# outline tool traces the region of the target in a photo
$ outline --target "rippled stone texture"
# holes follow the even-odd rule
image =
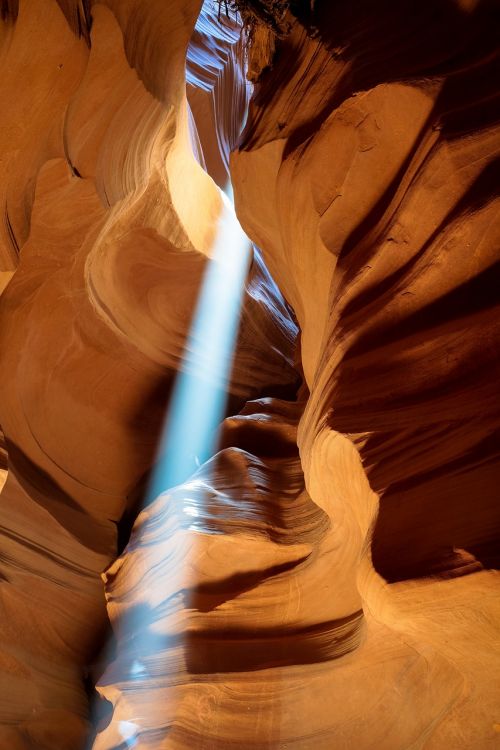
[[[491,2],[465,3],[316,2],[291,4],[299,18],[289,17],[290,33],[276,43],[276,54],[257,83],[242,144],[231,160],[238,216],[247,232],[263,249],[266,262],[295,311],[301,331],[302,365],[310,396],[299,425],[298,440],[307,491],[334,524],[341,527],[343,576],[332,570],[332,587],[359,592],[367,621],[369,644],[372,621],[390,626],[385,648],[405,640],[400,662],[435,670],[429,686],[416,673],[397,688],[414,709],[397,733],[375,741],[371,733],[345,732],[334,719],[328,747],[493,747],[497,741],[496,692],[485,665],[497,637],[498,572],[480,570],[498,567],[499,516],[498,405],[498,124],[496,24]],[[354,692],[360,723],[369,715],[373,683],[361,678]],[[371,557],[376,570],[391,582],[431,575],[445,579],[476,572],[463,581],[389,586],[373,570]],[[391,679],[380,663],[375,685],[386,688]],[[490,665],[496,677],[500,666],[495,658]],[[362,649],[353,657],[362,668]],[[390,724],[384,709],[377,720]],[[381,503],[376,524],[376,493]]]
[[[220,191],[195,159],[191,146],[184,74],[185,53],[199,12],[198,2],[174,4],[165,14],[165,3],[64,3],[24,0],[17,9],[9,5],[2,23],[2,81],[1,183],[5,214],[1,249],[9,282],[0,299],[0,417],[8,459],[8,477],[1,496],[0,746],[77,750],[87,732],[89,669],[108,622],[101,574],[119,553],[143,495],[145,475],[152,464],[172,380],[178,368],[221,209]],[[250,270],[243,302],[242,324],[229,391],[231,410],[267,390],[293,395],[297,384],[292,355],[296,329],[284,302],[256,253]],[[200,101],[212,99],[229,66],[230,92],[235,82],[235,33],[220,31],[218,73],[205,79]],[[228,121],[220,133],[229,140],[235,126]],[[196,60],[196,35],[189,55]],[[224,101],[220,94],[214,112]]]
[[[94,750],[131,746],[153,749],[295,748],[302,750],[494,748],[498,741],[498,571],[498,457],[496,270],[498,231],[495,187],[498,141],[495,119],[495,22],[492,2],[294,2],[279,28],[255,25],[249,62],[255,86],[247,126],[238,147],[237,139],[249,89],[243,80],[242,49],[235,23],[202,2],[119,0],[10,0],[1,6],[0,187],[5,219],[1,227],[0,326],[0,470],[9,472],[1,497],[0,600],[0,745],[15,749],[76,750],[88,734]],[[249,274],[220,452],[183,483],[164,492],[137,517],[169,394],[180,360],[221,207],[219,186],[226,182],[228,151],[237,147],[230,161],[239,217],[287,299],[286,304],[256,252]],[[94,663],[109,616],[114,628],[102,676]],[[88,695],[96,678],[99,697],[94,726],[88,723]]]
[[[319,3],[317,11],[303,22],[319,29],[312,39],[298,21],[281,44],[271,72],[264,73],[257,88],[242,146],[232,159],[238,209],[245,227],[264,249],[266,260],[300,320],[303,369],[312,395],[308,408],[311,432],[324,419],[339,432],[355,435],[373,488],[384,497],[373,544],[376,565],[390,580],[454,568],[459,558],[444,559],[454,546],[471,549],[480,559],[498,532],[497,445],[498,416],[495,377],[498,360],[498,319],[495,313],[498,284],[498,226],[497,217],[498,137],[494,75],[497,63],[491,4],[440,3],[417,9],[414,3],[403,3],[395,14],[391,3],[378,3],[376,13],[369,3],[359,2],[355,13],[348,5]],[[290,51],[296,51],[296,66],[290,71]],[[272,195],[262,207],[261,195]]]

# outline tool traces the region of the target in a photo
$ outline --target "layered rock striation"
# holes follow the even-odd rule
[[[199,163],[193,150],[184,74],[186,52],[200,8],[198,3],[176,5],[166,14],[164,4],[110,3],[96,5],[29,1],[7,7],[2,24],[2,119],[3,254],[8,283],[0,299],[0,417],[8,460],[8,477],[1,496],[2,514],[0,662],[1,666],[0,744],[10,747],[78,748],[88,733],[88,689],[96,676],[88,670],[102,644],[108,620],[101,575],[122,548],[144,494],[145,478],[152,464],[174,376],[180,366],[197,296],[208,263],[222,205],[220,191]],[[296,328],[285,303],[256,253],[250,269],[243,302],[242,325],[228,395],[231,410],[270,388],[276,394],[294,394],[297,381],[292,355]],[[222,103],[215,93],[226,73],[234,90],[236,35],[220,27],[216,73],[206,78],[201,94],[215,113]],[[228,122],[221,131],[229,146],[235,125]],[[189,48],[192,66],[197,58],[198,34]]]
[[[395,649],[400,637],[434,670],[435,704],[421,704],[431,689],[414,675],[419,695],[404,687],[419,716],[406,716],[405,730],[377,742],[352,730],[347,736],[333,723],[328,747],[468,747],[493,747],[496,742],[494,688],[484,668],[486,654],[494,652],[498,573],[479,571],[498,567],[498,343],[498,102],[494,76],[498,68],[492,3],[440,3],[434,4],[326,3],[292,3],[285,38],[275,37],[275,55],[269,55],[269,45],[254,51],[261,68],[242,142],[231,161],[237,211],[246,232],[263,248],[265,260],[296,313],[301,332],[302,367],[310,394],[297,434],[307,492],[342,531],[344,576],[332,575],[341,597],[350,571],[350,589],[359,593],[368,621],[390,626]],[[431,576],[444,579],[474,572],[462,582],[386,585],[390,582]],[[366,716],[369,686],[360,684],[356,691],[360,718]],[[465,615],[470,596],[479,608]],[[455,677],[445,673],[442,655]],[[473,592],[482,588],[481,606]],[[466,634],[477,645],[468,650]],[[388,684],[380,675],[375,684]]]
[[[496,701],[498,622],[498,315],[498,146],[494,2],[441,0],[428,6],[411,2],[235,2],[250,30],[246,45],[237,20],[209,2],[22,0],[1,6],[0,199],[5,209],[0,238],[0,426],[1,515],[0,580],[0,746],[46,750],[141,748],[252,748],[432,750],[496,747],[500,723]],[[174,379],[182,365],[189,328],[216,234],[229,162],[239,220],[256,247],[248,273],[219,451],[197,471],[141,509]]]

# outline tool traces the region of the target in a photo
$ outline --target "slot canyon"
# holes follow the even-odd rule
[[[500,746],[500,473],[499,341],[500,3],[491,0],[0,0],[0,750],[494,750]]]

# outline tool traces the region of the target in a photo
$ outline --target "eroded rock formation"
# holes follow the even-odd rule
[[[244,79],[244,48],[237,23],[209,3],[185,2],[22,0],[1,5],[2,120],[0,189],[4,210],[0,312],[0,415],[9,467],[1,503],[0,746],[76,750],[88,737],[93,748],[361,748],[493,748],[498,740],[498,572],[499,503],[497,364],[498,214],[494,4],[489,2],[317,3],[281,3],[279,28],[261,13],[252,29],[248,68],[255,85],[245,130],[239,139],[250,89]],[[137,516],[221,210],[220,187],[227,183],[229,150],[237,213],[247,234],[262,250],[279,292],[256,252],[249,272],[219,452],[183,483],[161,495]],[[95,666],[110,616],[114,634]],[[98,696],[89,722],[89,698],[96,678]]]
[[[97,5],[83,18],[80,6],[27,2],[6,19],[1,100],[12,105],[3,109],[3,164],[5,268],[16,270],[1,299],[1,422],[8,454],[9,474],[2,495],[2,610],[1,660],[3,671],[0,737],[5,746],[76,748],[86,732],[87,700],[82,679],[103,634],[107,619],[101,574],[117,555],[121,529],[140,501],[144,474],[152,463],[172,379],[178,367],[221,207],[218,189],[196,161],[191,151],[183,70],[186,49],[199,9],[197,3],[176,7],[163,19],[160,4],[139,10],[134,4]],[[229,390],[233,409],[268,388],[293,394],[298,376],[292,366],[295,328],[284,303],[256,255],[251,269],[243,308],[243,324]],[[23,87],[15,75],[28,66]],[[236,42],[222,33],[221,46]],[[82,27],[80,38],[67,19]],[[50,29],[48,41],[40,29]]]
[[[477,616],[487,624],[499,616],[494,599],[498,584],[497,572],[485,572],[456,583],[388,587],[373,569],[366,545],[370,540],[374,566],[389,582],[434,574],[444,578],[497,566],[499,521],[498,404],[498,137],[495,73],[498,69],[493,6],[487,3],[395,4],[391,3],[319,3],[296,19],[258,83],[240,148],[231,159],[238,215],[248,234],[263,248],[267,264],[295,310],[301,331],[302,366],[310,394],[297,437],[309,496],[342,528],[342,575],[332,575],[341,598],[350,569],[352,589],[359,591],[368,622],[367,644],[373,622],[392,628],[384,643],[397,649],[403,632],[401,663],[432,670],[433,704],[421,704],[430,689],[414,675],[422,690],[412,699],[409,685],[401,689],[416,710],[393,735],[378,737],[359,728],[341,732],[335,719],[325,747],[492,746],[496,742],[493,686],[482,661],[494,650],[493,632],[485,625],[477,652],[464,659]],[[370,680],[355,690],[360,724],[369,714]],[[480,609],[460,621],[469,595]],[[366,534],[375,517],[374,492],[380,498],[380,511],[372,536]],[[476,586],[490,591],[479,606],[473,592]],[[455,591],[460,618],[453,610]],[[385,680],[376,678],[382,693]]]

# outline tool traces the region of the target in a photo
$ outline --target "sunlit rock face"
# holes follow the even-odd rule
[[[384,750],[496,747],[500,726],[495,685],[500,679],[497,553],[498,532],[495,363],[496,219],[493,74],[495,29],[489,3],[298,2],[274,30],[257,23],[247,64],[255,86],[246,130],[239,141],[249,95],[238,25],[207,2],[120,0],[22,0],[1,5],[0,186],[5,218],[1,231],[0,364],[0,481],[7,479],[0,498],[0,747],[51,750],[146,748]],[[230,151],[238,215],[287,299],[286,303],[255,252],[246,283],[238,342],[218,453],[176,487],[169,488],[139,513],[173,381],[178,370],[217,225]],[[94,715],[89,722],[89,697],[97,679]],[[108,616],[114,635],[104,647]]]

